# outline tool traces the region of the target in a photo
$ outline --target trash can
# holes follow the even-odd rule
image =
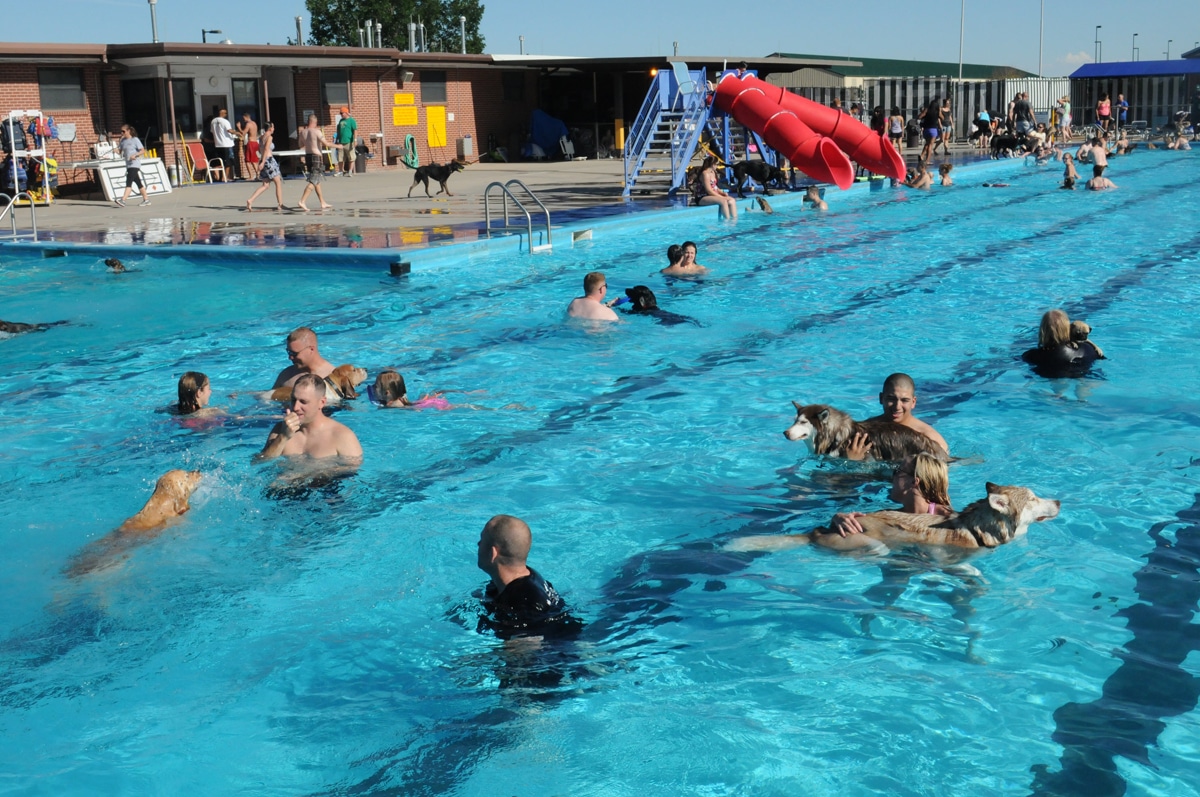
[[[354,149],[355,158],[354,165],[354,173],[365,173],[367,170],[367,157],[370,153],[369,147],[365,146],[361,137]]]
[[[175,187],[179,187],[180,185],[177,168],[174,164],[170,164],[167,168],[170,186]]]
[[[917,147],[921,145],[921,130],[918,122],[914,118],[906,124],[906,147]]]
[[[456,140],[457,150],[457,158],[461,161],[466,160],[474,156],[473,144],[473,140],[472,136],[468,135]]]

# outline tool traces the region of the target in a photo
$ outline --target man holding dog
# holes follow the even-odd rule
[[[928,424],[915,418],[912,414],[917,402],[914,381],[905,373],[894,373],[886,379],[879,397],[880,404],[884,410],[882,414],[869,420],[891,421],[907,427],[924,435],[937,444],[948,453],[948,445],[942,436]],[[871,445],[863,434],[859,434],[851,442],[846,452],[846,458],[856,460],[864,460],[871,450]]]
[[[567,315],[572,318],[591,320],[618,321],[619,317],[604,300],[607,288],[605,275],[601,272],[589,272],[584,278],[584,295],[576,298],[568,305]]]
[[[292,364],[280,372],[273,386],[275,388],[294,385],[303,374],[313,374],[322,380],[331,375],[334,369],[333,365],[319,354],[316,333],[308,327],[301,327],[294,330],[287,336],[286,345],[288,356]]]
[[[326,386],[322,377],[309,373],[298,377],[292,388],[292,406],[286,409],[284,419],[275,425],[257,459],[261,461],[281,456],[305,456],[315,459],[338,457],[350,462],[361,462],[363,450],[354,432],[343,424],[325,415],[323,409],[326,403]]]

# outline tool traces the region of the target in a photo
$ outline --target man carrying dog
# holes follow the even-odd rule
[[[292,406],[285,410],[285,417],[272,430],[264,447],[257,457],[259,461],[282,456],[305,456],[315,459],[339,457],[350,462],[361,462],[363,451],[354,431],[323,413],[326,402],[326,385],[321,377],[310,373],[301,375],[295,382],[292,389]]]
[[[530,527],[519,518],[507,515],[496,515],[489,520],[481,532],[477,547],[477,566],[491,577],[482,597],[487,615],[479,617],[478,631],[493,630],[499,637],[507,639],[513,636],[543,635],[551,631],[559,633],[579,631],[581,623],[570,615],[566,605],[551,583],[526,564],[532,541]]]
[[[568,305],[567,315],[572,318],[609,321],[618,321],[619,317],[604,300],[607,288],[605,275],[601,272],[589,272],[584,278],[584,295],[576,298]]]
[[[942,436],[928,424],[915,418],[912,414],[917,402],[914,381],[905,373],[894,373],[886,379],[878,399],[884,411],[878,416],[869,420],[891,421],[907,427],[924,435],[937,444],[948,453],[948,445]],[[852,440],[845,453],[846,459],[863,460],[869,454],[871,447],[864,434],[859,434]]]
[[[287,336],[286,345],[288,356],[292,364],[280,372],[273,386],[275,388],[294,385],[300,376],[307,374],[313,374],[322,379],[330,376],[334,370],[334,366],[320,355],[318,349],[317,337],[314,331],[307,327],[301,327],[294,330]]]

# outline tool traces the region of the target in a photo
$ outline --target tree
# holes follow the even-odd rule
[[[305,0],[311,16],[310,44],[330,46],[360,46],[358,29],[368,21],[382,23],[382,45],[405,51],[410,50],[408,22],[423,23],[425,27],[425,49],[429,51],[459,52],[461,48],[461,32],[460,17],[465,17],[467,53],[483,53],[484,40],[479,30],[484,10],[480,0]]]

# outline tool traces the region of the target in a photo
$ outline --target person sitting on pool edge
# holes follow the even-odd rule
[[[305,456],[315,459],[338,457],[350,462],[361,462],[363,450],[354,432],[343,424],[325,415],[323,409],[326,403],[326,388],[324,380],[315,374],[307,373],[299,376],[292,386],[292,406],[285,410],[285,416],[272,430],[262,450],[255,458],[260,461],[281,456]]]
[[[584,279],[584,295],[576,298],[570,303],[567,309],[567,315],[572,318],[609,321],[619,321],[618,315],[611,309],[611,303],[605,303],[604,299],[607,288],[606,278],[603,272],[595,271],[587,274]]]
[[[323,379],[333,374],[334,366],[320,355],[318,348],[317,337],[314,331],[307,327],[299,327],[291,332],[287,337],[285,345],[292,364],[280,372],[273,386],[275,388],[293,385],[300,375],[311,373]]]
[[[403,377],[396,370],[388,368],[379,373],[371,390],[372,399],[384,408],[433,409],[450,409],[452,405],[438,392],[426,395],[416,402],[410,401],[407,396],[407,389]]]
[[[575,633],[583,625],[570,614],[565,603],[551,584],[527,564],[532,539],[530,527],[518,517],[500,514],[489,519],[481,532],[477,549],[477,566],[491,577],[482,595],[486,614],[480,617],[477,631],[493,630],[503,640],[515,636]]]
[[[942,436],[928,424],[915,418],[912,414],[917,402],[914,381],[905,373],[894,373],[887,378],[879,395],[879,401],[884,411],[878,416],[869,420],[891,421],[905,426],[924,435],[937,444],[948,453],[948,445]],[[871,446],[864,434],[858,434],[852,440],[845,453],[846,458],[854,460],[863,460],[869,454]]]
[[[894,471],[888,497],[902,506],[898,511],[913,514],[930,514],[949,516],[956,514],[948,496],[948,469],[947,464],[925,451],[913,456],[906,457]],[[849,534],[864,533],[858,518],[868,513],[850,512],[835,514],[829,524],[829,529],[844,537]]]

